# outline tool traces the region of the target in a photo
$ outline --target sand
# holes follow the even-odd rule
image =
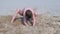
[[[10,22],[12,18],[12,16],[10,15],[7,16],[0,16],[0,34],[60,34],[60,16],[54,16],[42,15],[37,15],[36,19],[36,23],[35,26],[29,26],[31,25],[27,26],[23,25],[21,18],[20,17],[16,17],[19,18],[21,19],[16,19],[14,22],[15,23],[10,23]]]

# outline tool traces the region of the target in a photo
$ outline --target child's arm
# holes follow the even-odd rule
[[[34,15],[32,19],[33,25],[34,27],[35,25],[35,20],[36,22],[35,16],[36,18],[37,14],[35,11],[34,14],[32,15]]]

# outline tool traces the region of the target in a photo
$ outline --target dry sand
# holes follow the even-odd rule
[[[14,23],[10,23],[10,22],[12,18],[12,16],[8,15],[10,16],[0,16],[0,34],[60,34],[60,16],[54,16],[42,15],[38,15],[36,18],[36,25],[34,26],[24,26],[22,23],[21,19],[17,19]]]

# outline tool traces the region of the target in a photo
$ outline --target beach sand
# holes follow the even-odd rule
[[[17,18],[13,23],[10,23],[10,22],[12,18],[12,16],[10,15],[6,16],[0,16],[0,34],[60,34],[60,16],[54,16],[42,15],[37,15],[36,20],[36,22],[35,26],[29,26],[31,25],[27,26],[23,25],[22,20],[22,18],[18,17]],[[18,19],[19,18],[21,19]]]

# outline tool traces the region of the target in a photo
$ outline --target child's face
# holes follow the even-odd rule
[[[26,13],[25,13],[27,18],[32,18],[32,12],[29,10],[27,10]]]

